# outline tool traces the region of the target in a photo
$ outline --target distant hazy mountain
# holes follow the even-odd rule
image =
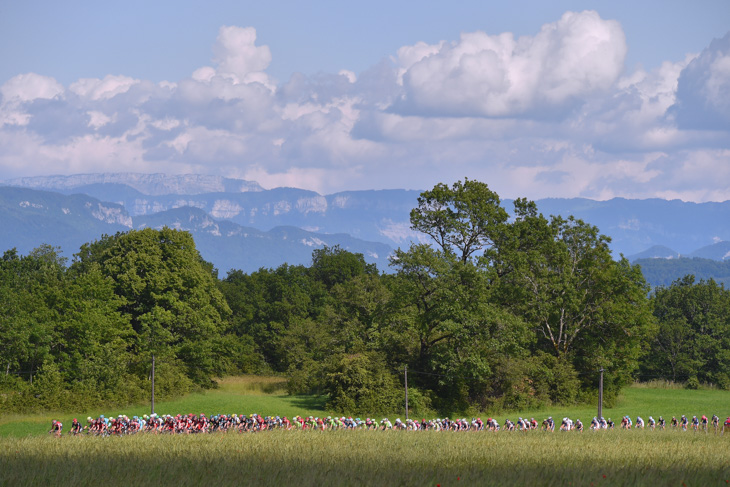
[[[667,247],[659,245],[655,245],[644,251],[627,257],[630,261],[634,261],[638,259],[675,259],[681,257],[679,253]]]
[[[182,207],[194,207],[203,210],[215,219],[226,220],[263,230],[269,230],[278,226],[295,226],[309,231],[328,234],[345,233],[363,240],[381,242],[394,247],[408,245],[409,241],[419,240],[424,237],[410,230],[409,211],[416,206],[419,191],[393,190],[343,192],[325,196],[312,191],[293,188],[278,188],[263,191],[256,182],[195,175],[176,176],[129,174],[93,174],[89,175],[22,178],[5,181],[4,184],[56,191],[66,194],[81,193],[124,206],[132,217],[147,215]]]
[[[128,231],[132,226],[132,219],[121,205],[104,202],[86,195],[73,195],[69,196],[51,192],[9,187],[0,187],[0,253],[15,247],[22,255],[44,243],[62,247],[65,257],[71,257],[83,243],[98,239],[104,233],[113,234],[119,231]]]
[[[633,255],[657,245],[665,246],[676,251],[682,255],[687,255],[699,248],[720,240],[730,242],[730,201],[721,202],[695,203],[673,200],[669,201],[658,199],[634,200],[616,198],[605,201],[596,201],[585,199],[545,199],[537,201],[539,209],[543,214],[573,215],[599,228],[602,233],[612,238],[611,247],[615,254]]]
[[[264,190],[255,182],[211,176],[115,173],[25,178],[4,181],[8,185],[47,189],[68,194],[82,193],[110,203],[108,207],[125,208],[127,217],[137,220],[143,216],[162,221],[178,213],[164,213],[181,208],[197,208],[222,227],[226,221],[248,229],[266,232],[279,227],[297,228],[321,236],[346,234],[361,241],[382,243],[392,248],[408,246],[412,241],[428,241],[425,237],[410,230],[409,213],[417,205],[418,191],[397,190],[343,192],[329,195],[293,188],[279,188]],[[602,233],[612,238],[611,248],[616,256],[622,254],[635,259],[650,257],[665,258],[692,255],[723,259],[729,250],[713,242],[730,240],[730,202],[700,204],[657,199],[633,200],[618,198],[606,201],[550,198],[536,201],[540,212],[546,215],[574,216],[598,227]],[[503,204],[509,212],[512,208],[512,201],[506,199]]]
[[[211,262],[223,273],[233,268],[250,272],[262,267],[276,267],[283,263],[309,265],[314,248],[338,245],[347,250],[363,254],[366,260],[377,265],[379,269],[386,270],[392,248],[386,244],[361,240],[345,234],[322,234],[291,227],[279,227],[266,232],[241,226],[233,222],[216,220],[202,210],[190,206],[132,218],[120,204],[103,202],[90,196],[78,194],[72,195],[14,187],[0,187],[0,253],[13,248],[24,254],[45,243],[62,248],[64,256],[70,257],[77,252],[82,244],[99,239],[102,235],[146,227],[160,228],[164,226],[190,231],[203,258]]]
[[[87,193],[84,187],[105,184],[120,184],[129,186],[144,194],[151,195],[178,194],[190,195],[211,192],[239,192],[260,191],[264,190],[256,182],[206,175],[176,175],[132,173],[100,173],[98,174],[85,174],[66,176],[42,176],[12,179],[0,182],[7,185],[66,192]]]
[[[137,229],[149,227],[156,228],[167,227],[188,231],[192,234],[202,256],[223,272],[233,269],[240,269],[246,272],[252,272],[262,267],[273,268],[285,263],[310,265],[313,250],[327,246],[332,247],[336,245],[351,252],[362,254],[368,262],[376,264],[379,270],[387,270],[389,256],[393,250],[389,245],[377,242],[367,242],[345,234],[320,234],[293,227],[277,227],[266,232],[227,221],[218,221],[198,208],[186,207],[169,210],[151,215],[134,217],[134,224]]]
[[[722,242],[718,242],[714,244],[703,247],[691,253],[689,256],[717,260],[726,260],[730,259],[730,241],[724,241]]]
[[[640,259],[633,262],[641,266],[642,272],[647,282],[652,286],[669,286],[673,282],[687,275],[694,275],[696,281],[713,279],[717,282],[723,284],[730,289],[730,260],[720,261],[710,259],[681,257],[677,259]]]

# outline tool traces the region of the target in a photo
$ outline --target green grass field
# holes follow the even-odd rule
[[[201,485],[365,485],[661,485],[730,485],[730,433],[723,435],[675,431],[611,431],[575,433],[517,432],[482,433],[346,431],[333,432],[279,431],[256,434],[234,433],[184,436],[142,435],[118,438],[73,437],[51,438],[46,434],[52,418],[60,418],[68,425],[73,415],[46,414],[27,416],[7,416],[0,418],[0,485]],[[286,396],[281,378],[240,377],[223,379],[219,389],[157,404],[158,413],[259,413],[263,415],[325,415],[325,397]],[[730,392],[636,386],[625,389],[615,408],[603,410],[606,417],[643,416],[718,415],[724,418],[730,415]],[[502,423],[505,417],[578,417],[587,423],[595,414],[595,406],[516,412],[496,417]],[[142,414],[150,410],[145,406],[116,411],[87,411],[74,415],[83,420],[88,415]]]
[[[158,414],[206,414],[257,413],[263,415],[299,416],[311,415],[318,416],[340,413],[325,410],[326,398],[313,396],[290,396],[285,393],[285,379],[278,377],[243,376],[221,379],[219,389],[189,395],[173,401],[157,402],[155,409]],[[647,419],[650,414],[656,418],[663,415],[667,421],[673,416],[679,417],[684,414],[689,416],[706,414],[710,418],[714,413],[724,419],[730,415],[730,391],[714,390],[688,390],[681,388],[639,386],[625,388],[614,408],[604,408],[603,416],[617,420],[626,414],[635,419],[638,414]],[[141,415],[150,412],[149,405],[121,409],[81,411],[77,413],[50,413],[30,415],[12,415],[0,416],[0,437],[11,436],[18,437],[43,434],[49,430],[52,419],[59,419],[66,425],[70,425],[72,418],[77,417],[83,424],[87,416]],[[596,406],[582,405],[571,407],[559,407],[537,410],[517,411],[495,415],[501,424],[508,417],[514,420],[519,416],[527,418],[534,417],[540,421],[548,416],[579,418],[587,425],[597,412]],[[405,418],[405,411],[399,411],[388,416],[392,419],[398,417]],[[485,412],[482,416],[485,420],[489,413]]]
[[[259,434],[232,433],[188,436],[142,435],[109,438],[65,437],[58,439],[47,437],[5,438],[0,440],[0,485],[217,485],[317,485],[428,485],[432,486],[491,485],[603,485],[692,486],[727,485],[730,475],[730,435],[616,430],[592,433],[479,433],[340,431],[334,432],[278,431]]]
[[[275,377],[243,376],[226,378],[219,381],[219,388],[201,393],[191,394],[179,399],[156,403],[155,410],[158,414],[188,414],[251,413],[255,412],[264,415],[322,415],[327,398],[312,396],[290,396],[285,393],[286,379]],[[70,425],[73,418],[77,418],[85,425],[87,416],[97,417],[101,414],[111,417],[123,414],[130,416],[150,414],[150,405],[146,405],[120,409],[80,411],[74,414],[49,412],[44,414],[0,416],[0,437],[9,436],[22,436],[43,434],[49,430],[52,419],[59,419],[66,425]]]

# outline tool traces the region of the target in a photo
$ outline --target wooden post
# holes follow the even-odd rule
[[[155,356],[156,355],[152,354],[152,360],[151,383],[151,414],[155,413],[154,405],[155,395]]]
[[[601,367],[599,371],[600,372],[599,385],[599,389],[598,410],[598,417],[599,421],[602,416],[602,412],[603,390],[603,377],[604,369]]]
[[[407,421],[409,419],[408,402],[408,392],[407,371],[407,365],[406,365],[404,370],[405,380],[405,408],[406,413],[405,415]]]

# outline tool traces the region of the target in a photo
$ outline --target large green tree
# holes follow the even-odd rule
[[[500,395],[504,392],[495,380],[496,371],[508,361],[518,361],[524,358],[532,337],[525,323],[507,310],[490,302],[490,276],[471,261],[464,262],[452,252],[446,253],[424,244],[414,245],[407,251],[397,250],[392,264],[397,273],[391,284],[393,297],[392,312],[389,318],[391,329],[397,331],[392,347],[397,346],[402,361],[410,366],[414,375],[414,383],[433,393],[433,405],[444,410],[463,410],[471,405],[486,406],[493,400],[488,395]]]
[[[3,387],[15,393],[4,397],[11,398],[6,406],[13,409],[59,408],[82,404],[88,406],[106,401],[121,403],[138,398],[140,389],[127,370],[132,357],[128,349],[128,343],[133,342],[133,333],[128,321],[117,311],[123,301],[113,293],[113,280],[103,276],[95,263],[83,274],[68,271],[58,249],[44,245],[21,257],[14,251],[7,251],[0,262],[0,353],[4,360]]]
[[[169,373],[169,380],[183,388],[185,381],[180,372],[188,379],[202,386],[210,385],[210,377],[218,372],[215,351],[216,338],[225,332],[225,319],[231,311],[218,287],[212,266],[202,259],[190,234],[165,227],[160,230],[148,228],[104,237],[98,241],[82,247],[73,266],[80,272],[87,272],[92,265],[98,265],[103,275],[113,279],[115,294],[123,301],[119,309],[129,320],[136,335],[135,354],[142,359],[139,364],[140,374],[148,369],[146,357],[154,354],[159,358],[160,374]]]
[[[595,227],[572,217],[552,216],[549,220],[538,213],[536,205],[525,200],[516,200],[514,220],[498,245],[493,263],[499,277],[496,283],[500,302],[531,324],[536,331],[539,348],[572,365],[580,376],[585,389],[592,390],[596,385],[599,367],[605,368],[607,397],[612,397],[621,386],[631,381],[644,345],[653,332],[654,326],[647,297],[648,289],[638,266],[633,266],[624,258],[614,261],[609,246],[610,240]]]
[[[42,245],[25,256],[20,256],[15,249],[6,251],[0,261],[0,363],[3,368],[2,373],[7,378],[11,373],[18,374],[31,383],[39,368],[49,356],[54,346],[54,322],[57,315],[55,304],[63,294],[65,262],[57,249],[47,245]]]
[[[549,219],[540,214],[535,203],[521,198],[515,202],[513,217],[510,221],[497,196],[485,184],[467,179],[450,187],[440,184],[421,195],[418,206],[411,214],[412,228],[430,235],[437,247],[427,267],[422,265],[429,250],[412,248],[408,255],[396,254],[395,264],[400,276],[418,275],[412,281],[423,289],[412,301],[421,307],[417,329],[440,331],[448,324],[460,330],[470,321],[464,317],[480,308],[491,309],[490,316],[513,316],[512,327],[523,321],[534,330],[535,345],[528,348],[534,353],[551,354],[556,360],[540,359],[536,354],[532,365],[544,376],[544,367],[559,369],[561,375],[580,377],[584,390],[592,390],[601,365],[608,371],[606,383],[609,398],[623,384],[630,381],[647,338],[652,332],[653,322],[646,297],[648,290],[638,266],[632,266],[624,259],[616,261],[612,258],[608,237],[600,234],[597,228],[572,217],[553,216]],[[451,332],[442,331],[425,343],[451,336]],[[571,396],[558,390],[552,398]],[[459,297],[460,285],[468,291]],[[433,302],[444,302],[445,306],[435,307]],[[468,293],[478,288],[478,295]]]
[[[509,215],[500,204],[500,197],[484,183],[466,178],[464,182],[458,181],[450,187],[442,183],[437,184],[432,190],[425,191],[418,197],[418,206],[411,211],[410,218],[412,228],[429,236],[444,254],[453,255],[462,262],[469,260],[474,254],[478,254],[493,245],[500,237],[501,230]]]
[[[281,341],[295,323],[300,323],[312,314],[313,284],[307,268],[303,266],[292,266],[284,264],[275,269],[261,269],[248,275],[239,270],[232,270],[219,285],[232,311],[230,318],[230,327],[239,337],[250,337],[255,345],[256,352],[265,366],[276,372],[282,372],[286,370],[291,349]]]
[[[647,355],[643,363],[642,372],[647,379],[658,378],[683,381],[694,378],[701,382],[717,384],[726,389],[730,389],[730,319],[730,291],[712,280],[695,282],[694,276],[689,275],[674,282],[671,286],[657,288],[652,295],[655,315],[659,324],[659,330],[651,345],[651,353]]]

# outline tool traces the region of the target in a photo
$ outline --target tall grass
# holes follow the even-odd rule
[[[263,395],[284,394],[286,390],[287,381],[286,377],[274,376],[242,375],[243,376],[228,377],[217,379],[218,387],[219,391],[226,393],[231,393],[257,395]]]
[[[261,434],[224,434],[184,436],[144,435],[116,438],[68,437],[57,439],[48,437],[0,438],[0,485],[297,485],[442,485],[652,485],[725,485],[730,479],[730,435],[700,434],[669,431],[608,431],[593,433],[505,433],[385,432],[351,431],[329,432],[278,431]]]
[[[637,388],[660,389],[688,389],[686,382],[680,382],[656,379],[651,381],[637,382],[633,383],[631,387]],[[696,389],[709,390],[720,390],[720,388],[714,384],[699,384]]]
[[[728,485],[730,481],[730,434],[722,435],[675,431],[613,431],[574,433],[486,433],[390,432],[347,431],[333,432],[278,431],[255,434],[236,433],[186,436],[140,435],[118,438],[73,437],[51,438],[46,434],[52,417],[69,424],[72,415],[43,414],[0,417],[0,486],[21,485],[282,485],[580,485]],[[246,376],[222,379],[218,389],[156,404],[158,413],[239,413],[257,412],[264,415],[326,415],[323,397],[285,395],[283,379]],[[649,417],[712,414],[730,417],[730,391],[630,387],[625,389],[614,408],[604,410],[604,416],[617,419],[624,415]],[[518,411],[496,416],[501,423],[505,417],[580,417],[585,423],[597,413],[594,405]],[[142,414],[149,411],[148,405],[119,411],[89,411],[77,414],[80,420],[88,415]]]

